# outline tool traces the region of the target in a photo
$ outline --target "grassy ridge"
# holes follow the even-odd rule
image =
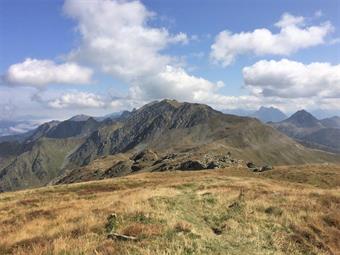
[[[253,174],[244,169],[227,169],[208,171],[147,173],[109,180],[57,186],[0,194],[0,251],[4,254],[337,254],[340,250],[340,191],[340,168],[335,166],[314,165],[295,167],[301,173],[312,175],[301,185],[301,179],[293,175],[287,179],[291,168],[279,168],[265,174]],[[138,241],[107,240],[107,234],[112,230],[120,234],[137,237]],[[322,180],[328,178],[331,173],[333,181],[328,184]],[[116,217],[107,218],[114,213]]]

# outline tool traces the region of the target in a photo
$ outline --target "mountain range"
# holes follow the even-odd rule
[[[278,124],[265,125],[255,118],[235,116],[217,111],[206,105],[189,103],[183,103],[172,100],[164,100],[150,103],[138,109],[101,119],[97,119],[84,115],[79,115],[65,121],[54,121],[43,124],[36,129],[11,140],[0,143],[0,191],[6,191],[41,186],[49,184],[66,183],[97,179],[109,178],[143,171],[188,170],[222,168],[232,165],[242,165],[249,161],[259,164],[271,164],[275,165],[298,164],[316,162],[336,162],[340,161],[339,155],[332,153],[306,148],[294,140],[298,132],[291,128],[289,134],[293,139],[282,133],[286,129],[281,129]],[[307,130],[320,131],[324,127],[314,128],[313,120],[306,115],[302,122],[306,122]],[[299,129],[304,128],[299,118],[295,117],[289,120],[290,125],[278,122],[289,127],[295,126]],[[324,121],[331,125],[337,124],[337,119]]]
[[[335,116],[333,117],[319,120],[310,113],[304,110],[300,110],[285,120],[275,123],[270,123],[271,127],[272,126],[281,132],[295,139],[301,143],[309,147],[316,148],[328,151],[336,152],[340,152],[340,117]]]
[[[266,107],[262,106],[256,111],[248,111],[243,109],[227,110],[223,111],[226,113],[241,116],[250,117],[254,117],[260,120],[264,123],[271,122],[278,122],[283,120],[287,118],[287,116],[280,109],[273,107]]]

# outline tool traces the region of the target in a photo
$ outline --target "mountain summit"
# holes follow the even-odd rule
[[[311,114],[304,110],[300,110],[287,119],[283,121],[276,123],[271,123],[271,125],[281,132],[297,140],[304,145],[313,148],[334,152],[340,152],[340,118],[336,117],[320,120],[316,118]]]
[[[45,185],[53,180],[53,183],[71,182],[119,176],[141,171],[163,171],[171,169],[187,170],[221,168],[225,167],[229,164],[252,161],[258,164],[292,164],[312,162],[332,162],[338,160],[335,155],[307,149],[285,135],[253,118],[224,114],[206,105],[190,103],[184,103],[173,100],[154,101],[132,112],[126,112],[117,118],[99,122],[91,117],[84,121],[79,120],[75,121],[71,120],[47,123],[41,126],[22,144],[14,144],[12,156],[4,153],[0,159],[0,190],[4,191]]]
[[[255,112],[252,116],[259,119],[260,120],[265,123],[270,122],[278,122],[283,120],[287,118],[287,117],[280,109],[273,107],[267,107],[261,106],[258,111]]]
[[[321,122],[310,113],[305,110],[300,110],[293,114],[292,116],[282,122],[294,124],[296,127],[303,128],[318,128],[322,127],[322,126]]]
[[[185,151],[194,154],[201,152],[216,151],[220,153],[232,152],[239,159],[283,164],[305,162],[311,160],[311,156],[314,152],[309,151],[293,142],[292,140],[253,118],[224,114],[206,105],[189,103],[183,103],[173,100],[164,100],[150,103],[132,112],[123,122],[121,127],[109,131],[100,129],[90,135],[87,139],[70,157],[70,165],[83,166],[100,157],[119,153],[136,152],[147,148],[159,152],[180,152]]]

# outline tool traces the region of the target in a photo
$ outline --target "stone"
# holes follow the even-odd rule
[[[206,167],[202,162],[194,160],[190,160],[186,161],[180,164],[179,169],[182,170],[197,170],[206,169]]]
[[[270,165],[265,165],[260,168],[260,172],[271,170],[274,168]]]
[[[248,168],[257,168],[257,167],[253,162],[249,162],[246,164]]]

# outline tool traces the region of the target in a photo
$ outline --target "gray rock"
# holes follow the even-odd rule
[[[270,165],[265,165],[260,168],[260,172],[271,170],[274,168]]]
[[[193,160],[187,160],[189,161],[182,162],[179,167],[180,170],[200,170],[208,168],[206,166],[206,165],[199,161]]]

